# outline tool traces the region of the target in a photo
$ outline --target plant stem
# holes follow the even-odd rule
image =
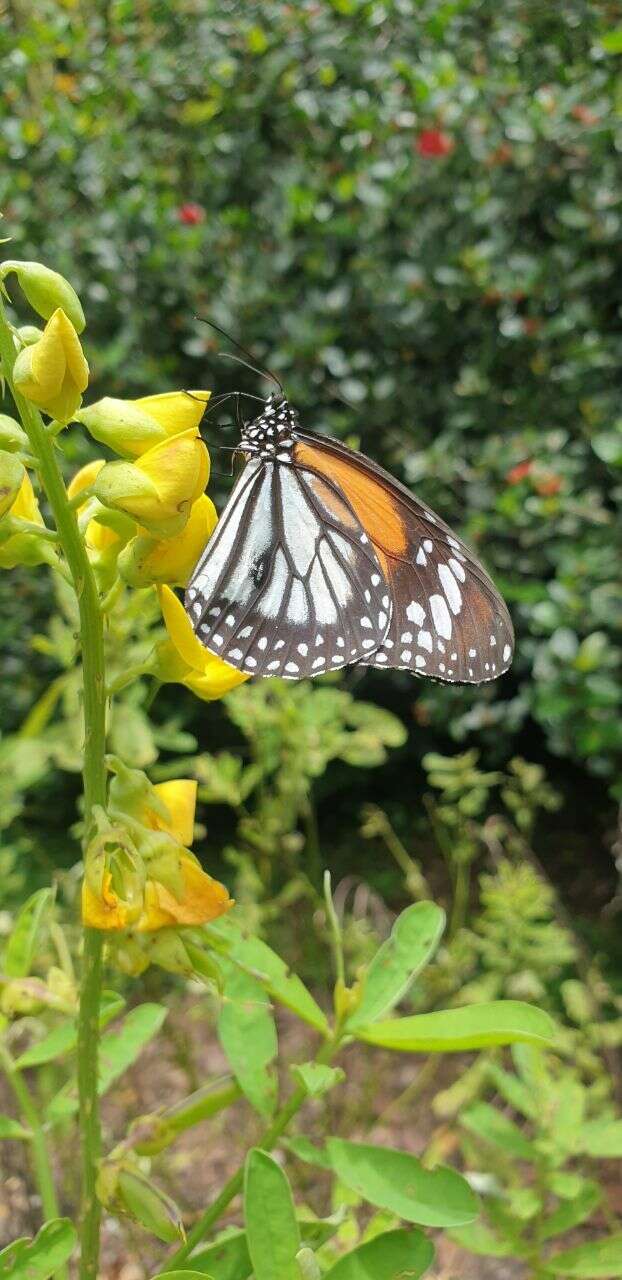
[[[193,1250],[218,1220],[231,1202],[242,1189],[244,1177],[244,1164],[237,1171],[227,1182],[216,1199],[199,1219],[188,1235],[186,1242],[168,1259],[163,1270],[159,1275],[181,1268]],[[309,1096],[304,1086],[298,1086],[288,1100],[275,1116],[273,1121],[259,1138],[256,1144],[262,1151],[270,1152]],[[329,1064],[339,1047],[339,1040],[333,1039],[324,1043],[313,1061],[317,1063]]]
[[[70,507],[53,442],[37,410],[14,387],[12,377],[15,358],[15,348],[0,299],[0,357],[4,375],[10,387],[32,449],[71,575],[79,606],[82,663],[84,731],[84,848],[90,841],[93,806],[104,806],[106,801],[105,740],[106,704],[103,621],[96,583],[74,513]],[[82,1280],[96,1280],[98,1265],[101,1209],[96,1194],[95,1184],[100,1148],[99,1104],[97,1091],[99,1023],[103,938],[100,932],[85,928],[82,979],[78,1020],[78,1086],[80,1106],[82,1181],[82,1244],[80,1274]]]
[[[30,1130],[30,1143],[36,1184],[40,1195],[44,1221],[59,1217],[59,1208],[45,1135],[37,1108],[21,1073],[14,1063],[9,1052],[4,1045],[0,1044],[0,1063],[17,1101],[20,1115]],[[66,1280],[68,1270],[63,1266],[55,1272],[62,1280]]]

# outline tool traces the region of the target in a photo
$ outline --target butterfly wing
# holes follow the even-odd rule
[[[359,660],[368,665],[399,668],[453,683],[480,683],[497,677],[509,668],[513,652],[513,628],[506,606],[481,564],[445,523],[377,464],[339,443],[311,433],[300,433],[294,460],[299,467],[311,469],[331,483],[346,497],[373,545],[389,588],[393,608],[390,627],[381,646]]]
[[[317,675],[356,661],[377,649],[385,637],[391,621],[390,597],[377,555],[350,503],[320,476],[285,463],[255,459],[247,463],[188,586],[185,603],[196,634],[206,648],[236,668],[254,676],[279,676],[295,679]]]

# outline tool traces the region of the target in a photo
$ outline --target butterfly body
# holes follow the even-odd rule
[[[198,638],[207,649],[247,674],[297,679],[354,664],[396,667],[449,682],[480,683],[506,671],[514,644],[508,611],[485,571],[448,527],[378,465],[336,441],[302,430],[297,413],[283,396],[270,396],[258,417],[243,426],[239,448],[248,460],[219,522],[192,576],[186,592],[186,608]]]

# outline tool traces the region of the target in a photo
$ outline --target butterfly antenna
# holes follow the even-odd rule
[[[206,318],[195,315],[195,319],[200,322],[208,325],[223,336],[248,358],[249,362],[253,360],[252,354],[241,344],[226,331],[216,323]],[[283,396],[285,396],[283,385],[275,374],[264,366],[252,364],[248,364],[244,361],[238,359],[238,362],[244,364],[254,372],[267,377],[273,381],[279,388]],[[228,358],[237,359],[233,355]]]

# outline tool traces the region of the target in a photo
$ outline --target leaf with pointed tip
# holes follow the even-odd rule
[[[346,1029],[350,1031],[376,1021],[391,1010],[406,994],[412,982],[434,953],[444,929],[445,914],[435,903],[426,901],[413,904],[404,910],[395,922],[390,936],[381,946],[372,960],[363,979],[361,1001],[346,1021]]]
[[[291,1191],[285,1174],[273,1157],[255,1147],[249,1153],[246,1160],[244,1186],[244,1214],[248,1248],[256,1280],[300,1280],[296,1257],[301,1246],[300,1233],[295,1213]]]
[[[518,1043],[545,1045],[553,1039],[555,1030],[554,1021],[543,1011],[522,1001],[493,1001],[492,1002],[389,1020],[356,1029],[356,1037],[366,1042],[397,1051],[410,1052],[457,1052]]]

